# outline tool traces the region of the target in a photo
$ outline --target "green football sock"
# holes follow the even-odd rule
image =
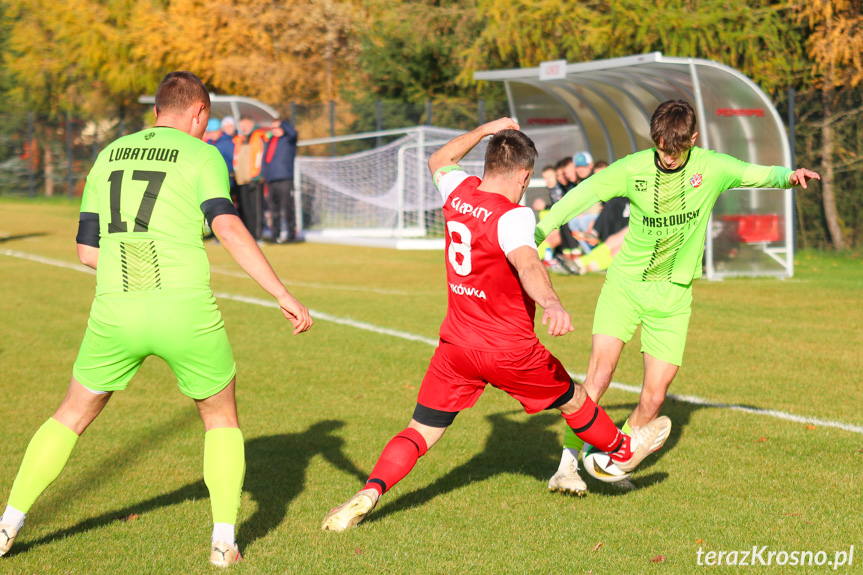
[[[39,429],[31,440],[26,451],[20,468],[12,487],[9,497],[8,504],[26,514],[34,502],[42,493],[62,472],[78,439],[78,435],[55,419],[49,418]]]
[[[216,428],[205,433],[204,470],[204,480],[210,494],[213,519],[214,523],[236,524],[245,469],[244,442],[241,430],[237,428]]]
[[[606,244],[601,243],[592,249],[590,253],[584,256],[579,259],[580,264],[590,270],[605,270],[609,268],[612,261],[612,257],[609,249]],[[595,264],[595,267],[594,267],[589,264]]]
[[[563,444],[564,448],[568,448],[576,450],[578,452],[580,452],[584,444],[583,440],[577,437],[573,430],[567,425],[565,428],[564,440]]]
[[[584,441],[577,437],[571,428],[568,425],[565,429],[564,442],[564,448],[570,448],[580,452],[584,444]],[[627,418],[620,430],[627,435],[631,434],[631,428],[629,424],[629,420]]]

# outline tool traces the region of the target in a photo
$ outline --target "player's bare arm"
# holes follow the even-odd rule
[[[574,330],[570,316],[563,307],[552,285],[545,267],[538,258],[536,249],[528,246],[523,246],[510,251],[507,255],[508,260],[518,272],[520,282],[528,295],[539,305],[543,308],[542,325],[548,325],[548,333],[555,337],[564,335]]]
[[[77,244],[77,254],[80,262],[85,265],[95,270],[97,267],[99,248],[83,244]]]
[[[807,182],[809,180],[815,179],[820,181],[820,175],[813,171],[803,168],[799,168],[793,172],[789,178],[791,185],[796,186],[798,185],[805,189],[808,189]]]
[[[518,123],[511,119],[504,117],[482,125],[472,131],[457,137],[445,144],[430,157],[428,165],[433,175],[440,168],[456,164],[484,138],[493,135],[502,130],[509,129],[519,129]]]
[[[286,289],[277,276],[264,255],[238,216],[231,214],[222,214],[214,218],[211,228],[221,243],[242,269],[266,291],[277,300],[284,316],[292,323],[295,335],[308,330],[314,324],[307,308],[292,296]]]
[[[596,181],[608,177],[607,168],[591,179],[580,184],[571,190],[559,201],[553,206],[548,214],[537,225],[535,233],[535,240],[537,244],[541,243],[553,230],[557,230],[562,224],[581,214],[601,200],[592,187]]]

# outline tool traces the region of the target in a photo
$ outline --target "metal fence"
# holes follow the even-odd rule
[[[67,114],[58,119],[40,116],[31,112],[8,112],[0,112],[0,121],[4,127],[0,129],[0,195],[25,196],[63,196],[76,197],[81,195],[86,177],[100,151],[109,143],[122,135],[143,128],[143,123],[122,122],[117,120],[97,121],[87,120]]]
[[[144,128],[149,117],[147,107],[143,106],[123,120],[115,119],[98,121],[69,114],[53,119],[24,110],[0,109],[0,196],[80,196],[87,174],[100,150],[119,136]],[[789,126],[795,144],[796,164],[819,170],[829,161],[834,163],[836,199],[842,226],[850,246],[863,245],[863,89],[843,90],[834,98],[832,115],[825,118],[823,93],[815,91],[796,93],[792,99],[789,91],[777,92],[773,98],[784,117],[795,118]],[[275,106],[282,116],[296,124],[302,140],[425,125],[467,130],[484,121],[509,114],[508,102],[461,99],[433,100],[423,103],[369,99],[354,102],[305,104],[290,102]],[[805,192],[798,191],[795,196],[797,207],[795,222],[797,240],[799,247],[821,247],[831,244],[824,216],[820,188],[816,185]],[[305,156],[338,156],[370,149],[389,143],[395,138],[382,138],[323,144],[302,148]],[[832,158],[824,158],[821,149],[822,127],[826,121],[833,127],[834,151]],[[789,102],[793,102],[794,115],[789,115]]]
[[[101,150],[118,137],[146,127],[147,107],[142,105],[139,112],[122,121],[117,119],[98,121],[69,114],[52,118],[25,111],[0,110],[0,195],[29,196],[80,196],[89,170]],[[288,103],[275,107],[282,116],[297,126],[301,140],[371,131],[377,128],[392,129],[434,124],[464,130],[471,129],[486,119],[509,114],[507,102],[495,101],[449,99],[418,104],[386,100],[371,100],[349,103]],[[372,148],[391,141],[383,137],[379,140],[357,141],[306,147],[302,153],[309,155],[341,155]]]

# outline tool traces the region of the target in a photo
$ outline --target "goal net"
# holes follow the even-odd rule
[[[332,157],[297,156],[295,174],[298,229],[304,230],[307,239],[321,241],[327,238],[383,238],[390,239],[413,238],[438,239],[443,237],[442,201],[434,186],[427,165],[430,155],[448,141],[465,132],[435,127],[423,126],[403,130],[397,139],[367,151]],[[577,128],[570,126],[524,130],[535,142],[540,153],[536,166],[538,172],[544,162],[552,163],[580,148],[582,138]],[[469,174],[482,177],[487,138],[470,152],[459,164]],[[378,138],[380,132],[347,137],[353,140]],[[347,138],[314,140],[314,144],[343,141]]]

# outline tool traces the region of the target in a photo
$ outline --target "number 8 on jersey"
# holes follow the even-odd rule
[[[455,221],[448,221],[446,225],[450,241],[448,253],[448,259],[455,272],[461,276],[466,276],[470,274],[471,270],[471,233],[469,229],[465,224]]]

